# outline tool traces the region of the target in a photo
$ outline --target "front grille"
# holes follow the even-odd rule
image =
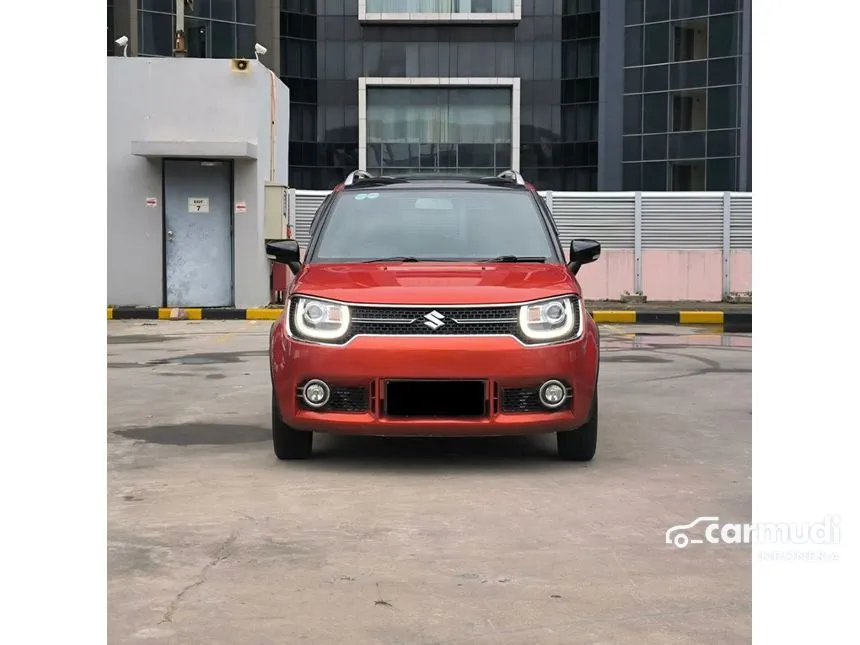
[[[540,403],[539,392],[540,386],[537,385],[533,387],[519,388],[504,388],[502,391],[502,397],[501,408],[503,413],[551,412],[565,409],[565,405],[553,410],[547,408]],[[571,389],[568,385],[566,389],[569,398],[571,394]]]
[[[371,307],[357,306],[351,311],[352,319],[350,330],[350,335],[481,335],[516,335],[518,331],[518,307],[509,307],[433,308],[429,307],[415,308]]]
[[[301,394],[301,387],[298,392],[299,401],[304,408],[316,411],[325,412],[367,412],[369,409],[369,397],[368,388],[363,386],[330,386],[330,398],[327,404],[321,408],[313,408],[304,404]]]

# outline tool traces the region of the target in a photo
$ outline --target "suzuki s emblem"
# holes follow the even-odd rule
[[[425,320],[424,324],[430,328],[435,331],[440,328],[444,325],[444,316],[435,309],[424,316]]]

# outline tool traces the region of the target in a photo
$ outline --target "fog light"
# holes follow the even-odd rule
[[[320,408],[327,404],[330,397],[330,388],[326,383],[317,379],[307,381],[303,389],[303,397],[306,404],[314,408]]]
[[[560,382],[556,380],[546,381],[540,388],[539,395],[541,403],[548,408],[558,408],[565,402],[567,395],[565,386]]]

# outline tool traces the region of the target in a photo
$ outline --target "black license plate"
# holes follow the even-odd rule
[[[432,418],[480,418],[488,415],[487,381],[479,380],[390,380],[385,382],[383,410],[385,416],[403,418],[409,417]]]

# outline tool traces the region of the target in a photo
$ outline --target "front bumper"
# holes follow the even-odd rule
[[[390,436],[482,436],[538,434],[573,429],[588,421],[597,376],[598,352],[595,326],[589,325],[578,340],[556,345],[527,347],[510,337],[357,337],[346,346],[335,347],[298,341],[285,335],[281,321],[273,329],[270,357],[273,385],[283,420],[295,429],[326,433]],[[475,379],[487,381],[487,414],[480,418],[386,418],[381,400],[385,379]],[[308,379],[321,379],[334,386],[367,388],[371,399],[366,412],[314,411],[305,407],[296,393]],[[536,387],[548,379],[559,379],[571,386],[571,398],[557,411],[505,412],[494,397],[507,388]]]

